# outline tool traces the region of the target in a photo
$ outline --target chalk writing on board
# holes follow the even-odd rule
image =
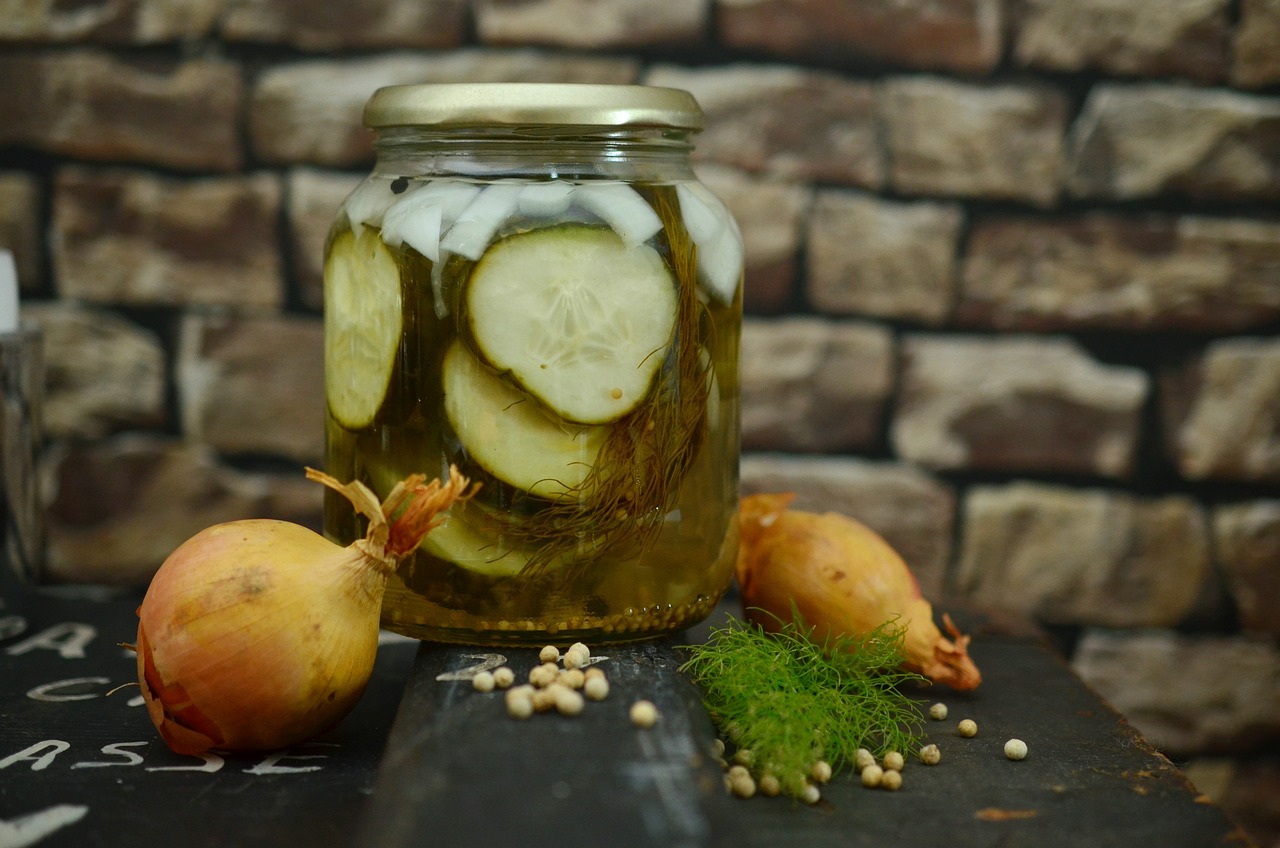
[[[28,848],[58,830],[83,818],[89,808],[85,806],[66,804],[59,804],[9,820],[0,820],[0,848]]]
[[[294,761],[311,761],[328,759],[328,754],[309,752],[319,748],[339,748],[338,743],[310,741],[287,749],[265,752],[252,764],[242,769],[243,773],[257,776],[307,773],[321,770],[324,766],[313,762],[303,766],[288,764]],[[91,755],[94,759],[79,759],[68,765],[72,769],[116,767],[130,768],[142,766],[146,763],[145,751],[152,745],[149,740],[110,743],[101,747]],[[58,739],[46,739],[32,744],[21,750],[0,757],[0,771],[28,763],[29,771],[44,771],[54,764],[63,765],[58,758],[73,747],[71,743]],[[214,752],[191,758],[200,760],[200,764],[153,766],[146,766],[145,771],[184,771],[216,773],[227,763],[223,757]],[[0,848],[8,848],[7,844],[0,840]],[[164,757],[172,756],[166,751],[162,751]]]

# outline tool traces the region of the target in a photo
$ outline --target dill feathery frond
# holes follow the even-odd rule
[[[812,631],[798,619],[783,623],[779,632],[770,634],[753,624],[734,619],[725,627],[713,629],[706,644],[685,646],[690,658],[680,667],[702,688],[705,704],[721,731],[741,749],[751,750],[754,773],[775,775],[788,795],[799,796],[816,761],[825,760],[837,771],[854,762],[857,748],[866,748],[878,757],[893,749],[905,754],[916,749],[923,736],[923,719],[918,704],[899,690],[902,683],[924,677],[897,669],[903,658],[903,629],[891,621],[865,635],[833,638],[820,645],[811,639]]]

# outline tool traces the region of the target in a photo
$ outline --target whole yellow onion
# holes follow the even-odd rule
[[[794,494],[757,494],[743,498],[740,507],[740,544],[736,573],[747,618],[767,630],[777,630],[780,621],[791,621],[793,608],[814,631],[814,638],[821,643],[829,636],[865,635],[888,622],[904,629],[903,647],[906,658],[902,667],[961,691],[978,687],[982,676],[967,651],[969,641],[944,614],[950,638],[944,636],[933,620],[933,610],[903,559],[883,538],[857,520],[834,512],[821,514],[789,509]]]
[[[196,755],[213,748],[230,751],[270,750],[303,741],[331,728],[353,708],[370,678],[377,649],[381,601],[389,574],[441,520],[440,513],[464,495],[469,481],[452,468],[447,484],[415,474],[397,485],[383,504],[360,482],[345,484],[310,468],[307,476],[345,495],[369,522],[367,536],[344,548],[297,524],[265,519],[233,521],[205,529],[178,547],[157,570],[138,610],[137,671],[148,714],[167,745],[176,753]]]

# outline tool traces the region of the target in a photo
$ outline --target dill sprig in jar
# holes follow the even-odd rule
[[[723,204],[695,178],[688,157],[704,115],[687,91],[639,86],[511,84],[389,86],[376,92],[365,107],[365,124],[377,132],[375,169],[343,203],[326,241],[324,273],[327,471],[342,480],[361,480],[381,496],[410,472],[445,479],[452,464],[482,485],[476,497],[457,505],[391,579],[383,604],[383,626],[419,638],[451,642],[544,644],[551,640],[631,640],[674,631],[706,617],[730,583],[737,547],[739,420],[738,364],[743,256],[740,232]],[[325,534],[343,545],[363,535],[362,519],[339,497],[325,502]]]

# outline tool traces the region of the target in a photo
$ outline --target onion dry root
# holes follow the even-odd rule
[[[266,518],[232,521],[205,529],[179,546],[158,569],[138,610],[137,672],[148,714],[166,744],[178,754],[198,755],[213,748],[229,751],[272,750],[306,740],[332,727],[354,707],[371,675],[377,648],[381,602],[388,576],[443,518],[442,514],[454,502],[471,496],[468,480],[451,467],[447,483],[415,474],[398,483],[383,503],[361,482],[344,483],[311,468],[306,476],[344,495],[369,522],[366,536],[343,548],[301,525]]]
[[[780,621],[790,621],[797,611],[817,640],[844,635],[864,635],[891,621],[905,629],[903,644],[906,657],[902,667],[958,690],[972,690],[981,683],[981,674],[967,652],[970,637],[961,634],[947,614],[942,617],[950,639],[943,635],[933,620],[933,610],[904,560],[882,537],[858,521],[837,513],[816,514],[788,508],[795,494],[756,494],[742,499],[740,509],[741,540],[737,562],[737,575],[747,618],[768,631],[777,631]]]

